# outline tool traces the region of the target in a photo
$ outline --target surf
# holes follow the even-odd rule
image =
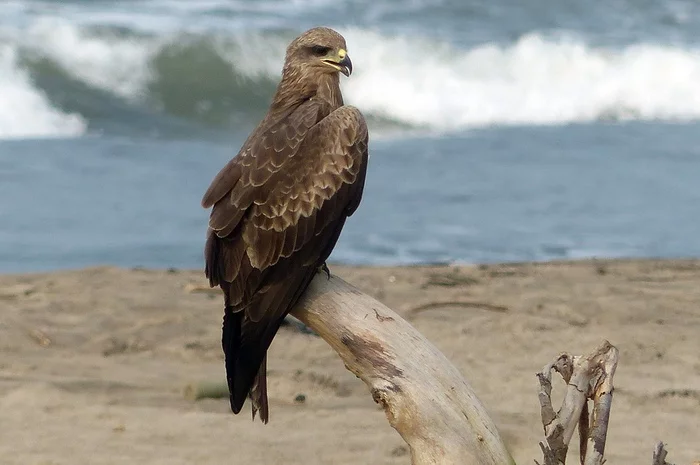
[[[532,32],[509,43],[488,42],[467,47],[418,35],[402,35],[355,27],[337,28],[347,39],[355,68],[352,78],[341,80],[346,102],[361,108],[380,137],[383,131],[402,134],[413,131],[447,132],[494,126],[558,125],[599,121],[684,121],[700,119],[700,50],[690,45],[643,42],[613,47],[594,46],[581,37]],[[4,91],[0,96],[0,137],[78,137],[99,128],[129,125],[128,111],[105,111],[116,105],[153,118],[173,118],[223,130],[251,128],[265,112],[279,78],[286,44],[295,34],[295,30],[273,29],[193,32],[167,26],[146,31],[137,26],[83,24],[66,18],[42,16],[30,19],[25,30],[5,24],[0,27],[0,64]],[[123,118],[118,122],[96,124],[95,119]],[[99,96],[86,108],[85,95]]]

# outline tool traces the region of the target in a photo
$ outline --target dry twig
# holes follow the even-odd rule
[[[546,440],[540,443],[543,453],[545,465],[565,465],[569,444],[577,425],[579,426],[580,442],[580,460],[583,465],[602,465],[613,392],[613,378],[618,360],[618,350],[606,340],[595,352],[587,356],[572,356],[568,354],[562,354],[549,364],[537,375],[540,385],[539,397],[541,408],[541,414]],[[567,384],[567,388],[561,408],[555,413],[551,400],[551,374],[553,370],[559,372]],[[588,400],[593,402],[592,415],[589,419]]]

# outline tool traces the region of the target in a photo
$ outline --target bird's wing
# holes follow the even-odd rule
[[[224,321],[224,348],[233,410],[240,410],[261,364],[266,351],[283,318],[307,287],[319,266],[328,257],[338,238],[346,217],[352,214],[360,202],[366,174],[368,134],[364,119],[357,109],[347,106],[337,109],[318,122],[313,121],[321,112],[310,104],[250,142],[249,149],[221,171],[205,196],[204,205],[215,202],[210,219],[210,233],[206,248],[206,273],[212,285],[220,284],[226,293],[227,311]]]
[[[339,108],[318,122],[324,110],[314,102],[307,102],[291,115],[248,143],[246,148],[217,175],[204,197],[202,205],[213,205],[209,226],[220,243],[216,250],[209,250],[206,257],[206,274],[213,286],[223,282],[246,281],[250,273],[256,275],[297,251],[343,212],[347,216],[353,212],[359,203],[363,189],[367,151],[367,128],[363,117],[357,109],[347,106]],[[257,291],[257,286],[247,286],[230,296],[234,305]]]
[[[273,174],[278,171],[285,160],[292,157],[298,150],[308,131],[320,121],[327,113],[322,103],[314,100],[308,100],[300,105],[294,111],[271,123],[263,124],[250,135],[237,155],[217,174],[204,195],[201,203],[204,208],[211,208],[226,196],[232,194],[232,190],[246,171],[248,183],[254,188],[260,185]],[[235,203],[236,208],[246,208],[244,203]],[[231,202],[239,202],[243,199],[230,198]],[[250,180],[251,174],[255,178]]]

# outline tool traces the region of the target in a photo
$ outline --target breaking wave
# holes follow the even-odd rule
[[[49,100],[41,90],[34,87],[28,74],[18,66],[16,51],[4,44],[0,44],[0,139],[35,137],[68,136],[77,136],[84,133],[86,125],[83,119],[78,115],[65,113],[53,107]]]
[[[577,38],[550,38],[533,32],[510,44],[484,44],[468,49],[424,38],[382,34],[376,31],[338,27],[348,40],[356,74],[343,82],[346,101],[361,108],[378,127],[447,131],[497,125],[547,125],[604,120],[687,120],[700,118],[700,50],[689,46],[642,43],[615,48],[594,47]],[[296,33],[288,30],[191,33],[176,30],[143,32],[122,27],[78,25],[65,19],[44,17],[35,20],[22,32],[3,26],[0,30],[0,137],[75,136],[110,126],[106,121],[112,117],[124,118],[120,125],[127,128],[129,108],[153,118],[177,118],[211,127],[250,127],[264,114],[279,76],[285,46]]]
[[[649,44],[632,45],[619,49],[594,48],[574,39],[548,40],[537,34],[527,35],[508,47],[488,44],[468,50],[455,49],[445,44],[414,43],[398,38],[380,40],[382,48],[370,47],[381,37],[358,33],[354,43],[359,50],[370,50],[356,80],[348,83],[349,97],[366,111],[382,114],[413,124],[439,129],[453,129],[505,124],[536,125],[605,120],[655,120],[694,119],[700,117],[700,50]]]

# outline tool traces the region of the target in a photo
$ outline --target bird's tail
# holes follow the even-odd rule
[[[254,418],[259,411],[262,423],[267,423],[269,419],[266,372],[266,353],[285,316],[309,284],[315,273],[313,267],[309,267],[295,277],[277,280],[268,293],[250,303],[264,317],[257,321],[253,321],[245,316],[247,310],[229,306],[225,308],[222,339],[230,398],[231,410],[236,414],[240,412],[247,398],[251,398]]]
[[[244,311],[240,310],[234,311],[228,305],[225,310],[222,337],[222,345],[225,356],[225,363],[231,410],[236,414],[240,412],[247,398],[251,398],[253,410],[253,420],[259,410],[261,421],[267,424],[269,417],[266,376],[266,344],[259,345],[259,339],[253,336],[252,340],[244,341],[242,337],[244,322]],[[250,323],[246,322],[247,329],[250,330]],[[246,334],[247,338],[254,335]]]
[[[253,418],[259,412],[261,421],[266,424],[269,419],[266,374],[266,353],[285,316],[294,306],[314,278],[320,264],[324,263],[338,238],[345,220],[338,222],[334,229],[325,230],[326,237],[319,239],[327,245],[324,250],[312,260],[306,261],[303,255],[290,257],[288,266],[280,266],[281,261],[270,273],[265,275],[264,284],[265,291],[257,293],[243,308],[226,305],[223,325],[222,344],[225,355],[225,363],[230,396],[231,409],[235,414],[239,413],[248,397],[252,400]],[[222,281],[221,286],[228,304],[231,289],[228,282]]]
[[[222,348],[225,355],[225,365],[227,380],[230,396],[230,402],[231,410],[236,414],[240,412],[243,402],[237,402],[235,394],[237,385],[240,387],[242,383],[236,381],[236,366],[241,344],[241,329],[244,312],[240,310],[236,311],[230,306],[226,306],[224,315],[222,337]]]

